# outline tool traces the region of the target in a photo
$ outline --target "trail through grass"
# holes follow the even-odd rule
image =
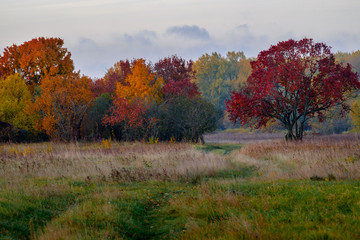
[[[32,145],[25,148],[34,150],[29,154],[16,154],[15,150],[24,148],[18,145],[4,146],[0,155],[1,164],[0,195],[0,239],[356,239],[360,237],[360,182],[356,179],[358,148],[351,140],[343,142],[326,141],[313,143],[290,144],[285,145],[280,142],[250,144],[243,147],[235,144],[210,144],[199,146],[180,144],[114,144],[109,150],[93,144],[61,145],[47,145]],[[308,158],[300,158],[293,154],[315,157],[316,166],[324,167],[327,172],[334,169],[326,166],[345,166],[352,175],[337,171],[335,180],[319,176],[318,181],[312,181],[309,174],[303,176],[304,166],[311,163]],[[333,152],[331,161],[322,161],[329,151]],[[349,176],[342,180],[339,176]],[[341,146],[347,146],[346,152]]]

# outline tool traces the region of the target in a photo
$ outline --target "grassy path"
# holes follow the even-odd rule
[[[192,167],[197,174],[187,173],[184,178],[167,179],[161,180],[155,179],[128,182],[111,178],[79,177],[44,177],[24,176],[13,182],[0,179],[0,239],[356,239],[360,237],[360,182],[356,180],[313,181],[309,178],[301,180],[282,180],[265,178],[259,174],[258,167],[238,161],[238,151],[241,146],[228,144],[211,144],[195,147],[206,155],[185,154],[184,158],[193,157],[206,158],[210,161],[226,161],[226,167],[200,174],[201,170]],[[139,156],[130,155],[129,159],[137,164],[141,161]],[[188,147],[181,146],[176,152],[189,151]],[[149,146],[153,154],[158,154],[153,147]],[[262,160],[256,161],[271,162],[277,159]],[[136,154],[135,148],[131,148],[131,154]],[[147,156],[146,146],[141,146]]]

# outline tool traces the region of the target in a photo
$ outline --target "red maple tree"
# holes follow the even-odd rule
[[[162,90],[163,90],[164,98],[167,100],[177,96],[183,96],[191,98],[201,95],[196,84],[190,80],[195,78],[195,72],[193,69],[193,61],[186,61],[182,58],[175,55],[173,56],[164,58],[155,63],[154,68],[157,76],[163,78],[165,83]]]
[[[324,117],[324,112],[333,106],[341,105],[344,112],[350,108],[346,102],[348,96],[353,90],[360,89],[360,85],[357,73],[353,72],[349,63],[345,66],[335,62],[335,59],[328,46],[323,43],[314,43],[312,39],[305,38],[299,41],[291,40],[281,42],[265,51],[260,52],[256,60],[251,63],[252,73],[247,80],[247,85],[238,92],[233,92],[231,99],[226,102],[227,111],[230,113],[230,118],[234,123],[238,121],[243,125],[248,124],[257,128],[264,126],[270,121],[278,120],[286,128],[288,132],[285,138],[291,140],[300,140],[303,138],[304,126],[309,118],[318,117],[321,122]]]

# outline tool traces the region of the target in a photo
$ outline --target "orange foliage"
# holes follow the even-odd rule
[[[41,96],[36,97],[35,106],[35,111],[41,111],[44,116],[38,125],[39,130],[45,130],[50,137],[60,138],[64,140],[75,140],[79,138],[81,124],[89,106],[92,101],[91,82],[92,80],[86,76],[80,77],[76,74],[66,75],[62,76],[60,75],[52,77],[45,77],[42,81],[40,86],[41,90]]]
[[[154,101],[160,102],[162,98],[162,93],[161,89],[165,81],[161,78],[156,78],[155,74],[151,70],[150,66],[146,65],[145,61],[143,59],[139,59],[134,62],[132,69],[132,71],[125,79],[125,85],[120,82],[117,83],[116,93],[116,97],[128,100],[130,104],[134,101],[141,100],[143,103],[148,104]]]
[[[45,76],[51,76],[69,74],[74,71],[74,67],[70,52],[68,52],[66,48],[63,48],[64,41],[59,38],[46,38],[43,37],[39,38],[35,38],[30,41],[25,42],[19,46],[15,45],[5,48],[3,55],[0,58],[0,71],[5,77],[13,74],[18,73],[25,79],[28,86],[33,90],[35,86],[37,86]]]

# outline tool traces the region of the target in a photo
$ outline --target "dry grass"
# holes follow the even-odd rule
[[[281,133],[238,133],[224,132],[220,132],[218,133],[208,134],[204,136],[204,139],[206,143],[232,143],[245,144],[262,141],[270,141],[282,139],[284,138],[285,134]]]
[[[0,171],[0,175],[10,181],[28,177],[53,178],[99,178],[108,180],[132,182],[133,181],[144,181],[152,179],[161,180],[177,180],[185,178],[192,178],[200,174],[211,175],[219,170],[226,169],[231,167],[228,162],[218,155],[212,154],[208,154],[195,150],[193,146],[189,144],[176,144],[164,143],[154,144],[132,143],[112,143],[111,148],[105,148],[98,144],[80,144],[44,143],[46,144],[14,145],[2,145],[1,148],[0,160],[1,164]]]
[[[322,136],[310,137],[300,142],[286,142],[282,140],[267,142],[252,143],[247,145],[239,151],[231,155],[238,161],[257,166],[258,170],[258,175],[270,179],[307,179],[311,178],[315,180],[353,179],[360,179],[360,142],[357,135],[334,135],[330,136]]]

